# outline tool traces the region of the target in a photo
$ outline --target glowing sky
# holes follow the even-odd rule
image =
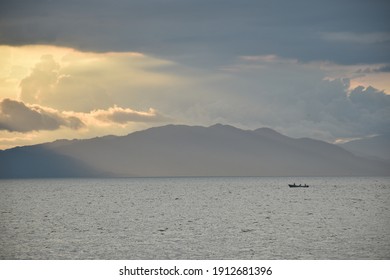
[[[267,126],[294,137],[310,137],[331,141],[343,138],[356,138],[390,132],[390,34],[388,16],[390,9],[386,1],[293,1],[257,1],[253,0],[233,1],[206,0],[134,1],[21,1],[2,1],[0,6],[0,149],[51,141],[63,138],[87,138],[111,134],[121,135],[149,127],[171,123],[209,125],[219,122],[250,129]]]

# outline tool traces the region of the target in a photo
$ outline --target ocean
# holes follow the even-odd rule
[[[277,177],[211,177],[207,178],[134,178],[112,179],[52,179],[0,180],[0,259],[100,259],[104,260],[127,259],[245,259],[390,259],[390,178],[376,177],[299,178]],[[309,184],[310,188],[289,188],[288,183]]]

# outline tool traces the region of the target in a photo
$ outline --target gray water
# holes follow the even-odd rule
[[[148,178],[126,179],[80,179],[0,180],[0,259],[7,259],[390,259],[390,178],[227,178]],[[287,184],[292,182],[310,184],[309,188],[291,189]]]

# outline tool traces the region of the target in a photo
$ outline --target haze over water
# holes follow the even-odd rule
[[[390,259],[390,179],[383,177],[298,178],[276,177],[217,177],[213,178],[161,178],[4,180],[0,180],[0,259],[6,259]],[[309,188],[290,189],[287,184],[292,183],[310,184]]]

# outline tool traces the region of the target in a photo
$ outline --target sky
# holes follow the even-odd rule
[[[93,0],[78,1],[40,0],[3,0],[0,4],[0,149],[52,141],[59,139],[89,138],[111,134],[123,135],[150,127],[168,124],[209,125],[217,123],[229,124],[246,129],[269,127],[292,137],[310,137],[330,142],[345,141],[390,133],[390,2],[380,0],[330,0],[326,1],[306,0],[240,0]]]

